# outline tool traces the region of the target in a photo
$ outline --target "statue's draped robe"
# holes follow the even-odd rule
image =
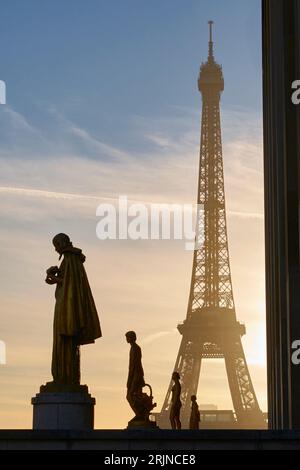
[[[59,278],[62,280],[57,285],[55,293],[56,301],[54,317],[52,367],[52,373],[54,382],[65,384],[80,384],[80,367],[79,346],[86,344],[93,343],[95,339],[101,336],[101,330],[96,308],[85,270],[83,264],[85,257],[79,248],[69,247],[63,251],[64,258],[59,268]]]

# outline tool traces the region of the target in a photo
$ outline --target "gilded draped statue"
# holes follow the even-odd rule
[[[81,249],[73,247],[68,235],[61,233],[53,238],[52,242],[59,255],[59,259],[64,258],[59,266],[53,266],[47,269],[45,283],[56,285],[55,296],[56,301],[55,306],[53,329],[53,336],[52,369],[53,382],[47,383],[46,388],[61,389],[68,388],[75,389],[80,386],[80,345],[92,343],[98,338],[102,336],[98,315],[84,266],[85,257]]]

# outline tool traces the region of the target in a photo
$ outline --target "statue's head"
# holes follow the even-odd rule
[[[63,233],[59,233],[53,238],[52,242],[54,246],[56,251],[60,254],[62,254],[65,248],[69,247],[67,246],[72,246],[69,236]]]
[[[136,335],[137,334],[133,331],[129,331],[125,334],[127,342],[131,344],[135,342],[137,338]]]
[[[173,371],[172,378],[174,381],[177,380],[179,381],[180,377],[180,374],[179,373],[175,371],[174,373]]]

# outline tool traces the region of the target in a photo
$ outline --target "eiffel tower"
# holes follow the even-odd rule
[[[230,390],[238,428],[246,428],[265,427],[262,413],[259,407],[245,358],[241,338],[245,333],[245,326],[237,321],[233,296],[229,257],[226,222],[223,165],[220,120],[220,95],[224,88],[222,68],[215,61],[213,53],[212,28],[213,21],[209,21],[209,49],[207,61],[201,65],[198,81],[198,88],[202,95],[202,119],[198,192],[198,209],[196,232],[197,245],[195,246],[190,290],[186,320],[178,328],[182,339],[174,370],[180,373],[182,389],[181,399],[182,403],[181,414],[182,427],[187,427],[190,413],[190,396],[197,393],[202,359],[223,358],[225,362]],[[161,412],[158,419],[160,427],[170,427],[169,416],[172,384],[171,380]]]

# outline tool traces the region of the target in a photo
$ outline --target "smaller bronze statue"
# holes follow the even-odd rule
[[[101,330],[96,308],[83,263],[85,262],[85,257],[80,248],[74,248],[68,235],[61,233],[54,237],[52,241],[55,249],[59,255],[59,259],[64,258],[59,266],[53,266],[47,269],[45,282],[56,286],[55,295],[56,301],[55,306],[53,332],[52,371],[53,381],[41,387],[41,391],[75,391],[81,389],[80,382],[80,346],[85,344],[94,343],[101,335]]]
[[[189,425],[189,429],[199,429],[200,418],[200,414],[199,407],[197,403],[197,400],[196,395],[192,395],[191,398],[191,412]]]
[[[144,380],[144,373],[142,365],[142,355],[140,346],[136,342],[137,337],[135,331],[129,331],[125,334],[127,342],[131,345],[129,357],[129,367],[127,383],[127,394],[126,398],[135,414],[134,418],[128,423],[129,427],[152,427],[157,425],[153,422],[150,422],[149,416],[152,409],[157,406],[153,401],[152,389],[150,385],[146,384]],[[150,395],[143,393],[143,387],[149,387]]]
[[[173,372],[172,377],[173,382],[174,380],[174,384],[172,388],[171,406],[170,411],[170,421],[172,429],[176,429],[179,430],[181,429],[180,412],[182,404],[180,398],[181,393],[180,374],[177,372]]]

